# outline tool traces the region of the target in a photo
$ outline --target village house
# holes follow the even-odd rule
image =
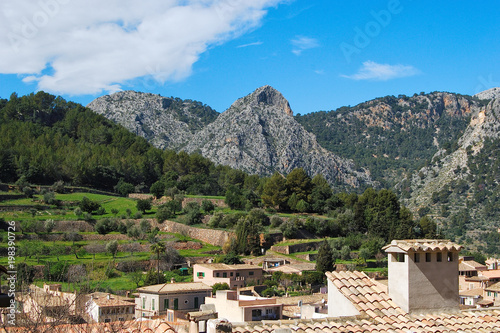
[[[245,264],[229,265],[221,263],[214,263],[212,264],[197,264],[193,265],[193,276],[194,282],[202,282],[208,286],[212,286],[217,283],[227,283],[231,289],[244,287],[251,281],[259,286],[263,281],[263,271],[261,267],[254,265]]]
[[[477,307],[485,303],[481,302],[483,301],[483,297],[484,291],[482,288],[474,288],[476,289],[464,290],[460,291],[459,293],[460,301],[460,305],[464,306],[473,307]]]
[[[86,313],[88,322],[98,323],[103,322],[128,321],[135,318],[135,299],[133,298],[119,296],[101,292],[97,292],[87,295],[88,299],[85,306]]]
[[[470,279],[470,278],[479,276],[480,273],[488,269],[486,265],[483,265],[474,261],[472,257],[463,256],[459,258],[459,290],[470,290],[478,288],[477,284],[472,281],[466,281]]]
[[[484,289],[484,301],[489,303],[488,304],[488,305],[495,306],[499,306],[500,304],[500,281],[489,286]]]
[[[282,313],[283,305],[277,303],[275,298],[266,298],[243,295],[238,295],[237,291],[233,290],[219,290],[214,297],[207,297],[205,301],[207,305],[212,304],[215,306],[215,310],[218,314],[220,318],[224,318],[231,322],[241,322],[267,320],[277,320],[282,318]]]
[[[175,322],[179,318],[184,319],[189,311],[198,311],[201,305],[205,303],[205,298],[212,296],[212,288],[201,282],[186,282],[184,283],[170,283],[160,284],[143,287],[137,289],[136,306],[135,318],[160,316],[167,315],[167,322]]]

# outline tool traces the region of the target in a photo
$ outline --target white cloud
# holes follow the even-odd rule
[[[251,46],[256,46],[261,45],[264,43],[260,41],[258,41],[256,42],[245,44],[243,44],[236,47],[239,48],[243,48]]]
[[[319,45],[318,41],[314,38],[307,37],[303,36],[296,36],[296,38],[292,40],[291,41],[293,47],[292,51],[295,55],[299,56],[305,50],[314,48],[319,47]]]
[[[379,64],[372,61],[366,61],[358,71],[358,72],[352,75],[340,75],[343,77],[355,80],[375,80],[384,81],[392,79],[413,76],[421,73],[417,68],[412,66],[399,64],[395,65],[383,64]]]
[[[118,91],[122,83],[142,76],[151,76],[160,82],[183,79],[191,74],[192,66],[207,48],[237,37],[260,24],[267,8],[277,5],[281,0],[64,0],[16,1],[9,0],[0,2],[0,74],[25,74],[25,82],[36,81],[39,89],[51,92],[78,95]]]

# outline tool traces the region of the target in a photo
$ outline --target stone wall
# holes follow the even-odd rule
[[[320,246],[323,242],[323,240],[316,240],[305,243],[301,243],[289,245],[275,245],[271,247],[271,250],[280,253],[286,254],[290,254],[298,252],[306,252],[315,250],[319,249]]]
[[[172,221],[166,220],[161,226],[163,231],[168,232],[179,233],[204,242],[217,246],[223,246],[231,237],[235,237],[234,233],[221,230],[217,230],[196,228]]]
[[[223,208],[227,208],[228,207],[224,200],[225,199],[215,199],[197,198],[184,198],[182,205],[183,209],[185,205],[190,202],[196,202],[201,205],[202,201],[207,200],[212,202],[215,206]]]

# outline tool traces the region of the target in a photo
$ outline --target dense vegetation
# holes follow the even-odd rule
[[[435,136],[440,147],[446,149],[453,149],[468,123],[468,117],[445,113],[439,94],[432,94],[409,97],[404,95],[397,96],[388,96],[360,104],[353,107],[342,107],[336,110],[327,112],[323,111],[296,116],[296,120],[302,124],[307,130],[315,134],[320,144],[325,148],[341,156],[353,159],[357,164],[370,170],[374,179],[381,182],[384,186],[392,187],[399,175],[410,173],[429,163],[438,148],[434,143]],[[460,96],[472,103],[483,105],[469,96]]]
[[[9,100],[0,100],[0,130],[2,134],[0,141],[0,181],[12,183],[20,180],[27,183],[51,185],[57,181],[62,181],[67,184],[112,190],[125,194],[135,191],[148,191],[151,185],[161,179],[167,182],[172,181],[178,190],[191,194],[219,195],[225,193],[226,189],[231,183],[231,173],[235,171],[223,166],[216,167],[213,163],[199,155],[189,155],[183,152],[165,151],[155,148],[144,139],[131,133],[101,116],[80,105],[42,92],[21,97],[13,93]]]

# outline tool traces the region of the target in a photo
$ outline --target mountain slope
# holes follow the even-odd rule
[[[391,187],[403,177],[413,172],[428,163],[439,149],[456,149],[456,144],[468,124],[470,116],[484,106],[484,101],[472,97],[449,93],[435,92],[435,93],[415,95],[411,97],[401,95],[397,97],[389,96],[365,102],[353,107],[343,107],[335,111],[310,113],[296,118],[306,129],[316,135],[320,144],[327,149],[343,157],[352,159],[358,164],[370,170],[374,180],[380,181],[387,187]]]
[[[404,202],[415,211],[419,209],[431,214],[441,221],[448,233],[471,238],[477,237],[477,230],[495,230],[499,227],[500,207],[500,99],[494,99],[487,106],[472,113],[470,122],[462,135],[457,142],[456,149],[451,151],[443,149],[438,150],[429,165],[419,170],[398,185],[409,188],[411,195]]]
[[[317,142],[315,136],[305,130],[293,117],[288,101],[277,91],[269,86],[264,86],[245,97],[239,99],[213,122],[197,133],[184,149],[189,152],[199,151],[203,155],[218,164],[228,165],[250,173],[269,175],[276,171],[285,174],[296,168],[304,168],[311,176],[322,173],[331,184],[346,184],[352,187],[358,187],[363,184],[371,184],[370,175],[363,170],[356,170],[352,161],[338,157],[320,146]]]
[[[87,105],[87,107],[113,121],[120,124],[133,133],[145,138],[155,146],[159,148],[177,149],[193,138],[194,133],[217,118],[218,112],[199,102],[188,100],[182,100],[178,98],[166,98],[159,95],[129,91],[124,91],[101,97],[96,99]]]

